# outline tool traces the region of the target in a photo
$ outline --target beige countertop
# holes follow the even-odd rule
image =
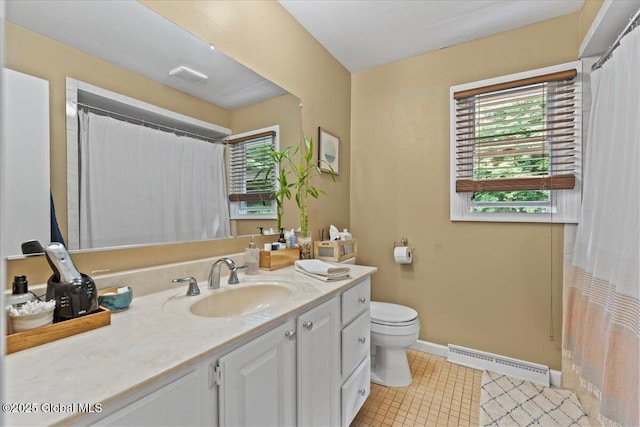
[[[249,315],[227,318],[207,318],[194,315],[189,310],[189,306],[198,300],[230,287],[223,276],[221,290],[209,290],[205,282],[199,282],[201,295],[193,297],[185,297],[186,285],[139,297],[134,290],[134,299],[129,310],[111,314],[111,325],[9,355],[5,359],[5,403],[28,404],[37,409],[35,413],[4,412],[6,425],[39,425],[62,424],[78,421],[79,414],[47,411],[47,405],[95,404],[100,403],[104,411],[113,402],[131,395],[144,387],[204,358],[220,352],[252,337],[353,285],[361,279],[376,272],[374,267],[351,265],[351,279],[326,283],[296,272],[290,267],[271,272],[261,271],[256,275],[239,274],[241,287],[263,279],[278,279],[288,283],[293,292],[291,297],[280,305]]]

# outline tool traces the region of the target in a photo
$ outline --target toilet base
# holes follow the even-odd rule
[[[396,349],[377,346],[376,349],[375,360],[372,364],[371,382],[389,387],[405,387],[410,385],[413,379],[410,370],[407,356],[407,352],[405,348]]]

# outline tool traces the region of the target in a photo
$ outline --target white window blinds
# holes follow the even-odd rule
[[[229,201],[234,202],[244,201],[251,202],[269,200],[273,199],[276,188],[276,168],[269,151],[276,149],[275,144],[276,133],[272,131],[267,131],[227,141],[230,147],[229,162],[230,166],[229,193]]]
[[[576,69],[563,71],[454,93],[455,105],[455,159],[456,192],[469,192],[572,189],[575,185],[577,119]]]

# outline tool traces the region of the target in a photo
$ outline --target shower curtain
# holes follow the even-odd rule
[[[573,245],[571,238],[566,239],[565,256],[563,345],[563,383],[576,391],[590,416],[599,418],[602,423],[629,426],[640,426],[639,403],[640,318],[639,289],[640,194],[639,190],[640,130],[640,30],[636,29],[625,36],[609,61],[591,74],[592,104],[586,144],[583,203]]]
[[[224,146],[193,138],[151,128],[80,110],[79,114],[80,202],[80,248],[97,248],[137,244],[160,243],[209,239],[229,236],[230,227],[226,185]]]

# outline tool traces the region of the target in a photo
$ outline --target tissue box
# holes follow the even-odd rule
[[[314,241],[314,250],[315,258],[326,261],[340,262],[357,256],[357,239],[350,239],[352,240],[326,241]]]

